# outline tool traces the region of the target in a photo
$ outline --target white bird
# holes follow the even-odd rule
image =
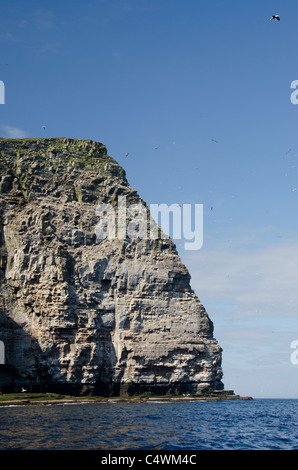
[[[271,20],[275,19],[279,21],[280,21],[279,15],[272,15],[270,19]]]
[[[20,391],[25,392],[28,391],[22,387],[22,390]]]

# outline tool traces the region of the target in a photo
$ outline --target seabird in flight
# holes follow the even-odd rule
[[[279,22],[280,20],[279,15],[272,15],[270,19],[270,20],[277,19]]]

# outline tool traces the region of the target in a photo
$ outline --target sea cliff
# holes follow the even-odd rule
[[[190,274],[180,259],[173,241],[169,238],[164,238],[160,229],[156,238],[120,236],[119,227],[115,231],[115,237],[98,237],[100,219],[97,207],[113,207],[117,215],[119,198],[125,198],[127,206],[141,203],[146,209],[150,221],[149,208],[127,181],[124,169],[108,154],[105,146],[95,141],[61,138],[43,139],[0,139],[0,338],[6,355],[0,366],[0,391],[16,391],[23,387],[32,392],[47,391],[76,394],[118,395],[147,393],[212,395],[225,392],[222,380],[222,349],[213,335],[213,324],[204,307],[190,285]]]

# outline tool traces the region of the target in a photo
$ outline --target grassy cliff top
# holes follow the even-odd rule
[[[8,139],[0,138],[0,182],[5,180],[5,184],[0,191],[2,193],[7,192],[5,188],[9,188],[9,180],[16,182],[27,200],[41,192],[43,187],[46,193],[57,192],[56,189],[61,186],[60,194],[64,187],[80,185],[87,179],[95,184],[99,184],[111,178],[123,185],[128,185],[124,169],[111,157],[107,153],[106,147],[101,143],[95,141],[83,139],[55,138],[40,138]]]
[[[101,143],[95,141],[82,139],[54,138],[36,138],[14,139],[8,139],[0,138],[0,153],[1,163],[6,161],[9,164],[15,164],[22,160],[30,159],[34,161],[42,162],[46,163],[50,162],[54,164],[58,161],[62,160],[68,163],[73,163],[77,160],[86,163],[90,162],[94,163],[97,159],[101,164],[109,162],[117,165],[116,161],[108,155],[106,147]]]

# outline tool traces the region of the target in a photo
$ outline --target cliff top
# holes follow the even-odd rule
[[[106,147],[101,143],[95,141],[83,139],[55,138],[40,138],[8,139],[0,138],[0,175],[3,179],[0,183],[0,194],[11,190],[12,182],[18,183],[18,187],[27,201],[35,199],[37,196],[47,194],[56,197],[61,197],[61,191],[68,193],[68,200],[82,198],[81,189],[90,195],[99,185],[104,183],[107,179],[112,178],[121,185],[128,186],[124,169],[111,157],[107,153]]]

